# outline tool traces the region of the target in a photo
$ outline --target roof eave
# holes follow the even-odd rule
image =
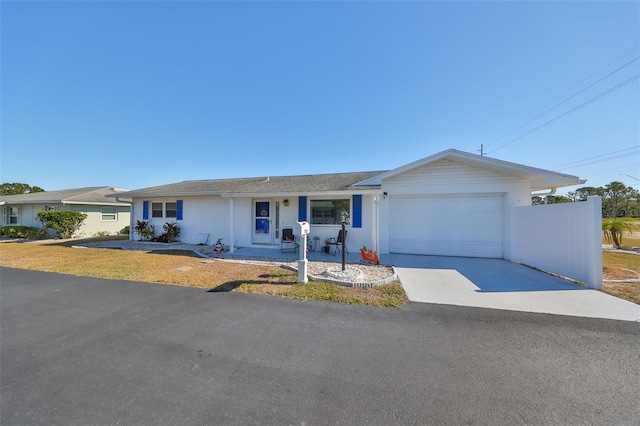
[[[131,205],[129,203],[116,201],[112,202],[97,202],[79,201],[75,201],[63,200],[60,204],[67,205],[99,205],[120,206],[127,206]]]

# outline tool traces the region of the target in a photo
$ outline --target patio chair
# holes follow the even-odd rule
[[[296,252],[297,245],[295,239],[292,228],[287,228],[282,230],[281,247],[281,252]]]
[[[344,244],[345,252],[349,254],[349,252],[346,245],[347,230],[344,231],[344,236],[342,230],[340,230],[337,238],[330,238],[329,246],[335,246],[335,248],[333,254],[335,256],[337,252],[341,251],[342,247],[343,240],[344,238]]]

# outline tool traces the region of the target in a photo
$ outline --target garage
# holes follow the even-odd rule
[[[503,197],[498,195],[458,196],[421,196],[390,196],[389,214],[390,218],[389,231],[390,252],[394,253],[470,257],[503,258]]]

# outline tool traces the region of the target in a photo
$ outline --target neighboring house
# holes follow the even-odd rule
[[[530,205],[533,191],[553,191],[557,188],[584,183],[576,177],[454,150],[448,150],[389,171],[358,172],[314,175],[187,181],[126,192],[118,196],[132,200],[132,224],[139,220],[148,220],[161,232],[163,223],[176,221],[181,229],[180,240],[189,243],[213,243],[219,238],[232,249],[245,246],[279,247],[283,228],[294,228],[298,221],[308,221],[312,227],[310,237],[318,236],[322,245],[325,238],[337,236],[340,228],[340,213],[343,209],[351,216],[347,228],[347,246],[352,253],[363,245],[377,250],[382,254],[397,253],[503,258],[510,259],[510,207]],[[132,233],[131,239],[140,238]]]
[[[95,235],[99,232],[106,232],[110,234],[116,234],[130,223],[130,202],[107,197],[107,196],[121,194],[127,190],[108,187],[88,187],[84,188],[50,191],[4,196],[0,196],[0,206],[2,210],[2,226],[12,225],[42,227],[42,223],[37,220],[37,211],[42,210],[67,210],[85,212],[88,216],[77,234],[87,236]]]

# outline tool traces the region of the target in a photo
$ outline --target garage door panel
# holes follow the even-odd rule
[[[390,247],[392,252],[399,253],[502,258],[502,197],[496,196],[478,197],[392,197],[390,201]]]

